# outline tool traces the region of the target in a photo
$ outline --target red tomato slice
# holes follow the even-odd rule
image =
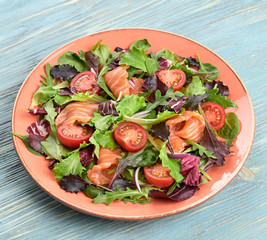
[[[74,77],[70,84],[70,88],[73,89],[75,89],[77,93],[84,92],[89,92],[90,95],[96,93],[98,95],[101,89],[97,83],[96,78],[94,73],[90,71],[86,71],[78,74]]]
[[[174,178],[171,176],[170,175],[170,170],[166,167],[164,167],[160,164],[154,164],[156,165],[148,166],[144,167],[144,173],[146,178],[148,182],[156,187],[164,188],[169,186],[174,182]]]
[[[57,131],[59,139],[64,145],[73,148],[78,148],[84,141],[88,143],[90,138],[93,133],[93,129],[91,127],[87,126],[83,126],[75,124],[70,124],[68,125],[63,125],[58,128]]]
[[[216,131],[223,127],[225,120],[226,117],[224,108],[220,105],[216,103],[210,102],[206,102],[201,106],[203,110],[207,120],[209,123]]]
[[[143,148],[145,145],[147,141],[147,133],[145,129],[141,126],[138,124],[131,122],[123,122],[118,124],[114,131],[114,137],[121,147],[130,152],[136,152]]]
[[[158,74],[159,79],[169,87],[173,85],[174,91],[176,91],[182,88],[185,83],[186,79],[186,75],[185,74],[182,70],[178,69],[174,69],[172,70],[161,70]]]

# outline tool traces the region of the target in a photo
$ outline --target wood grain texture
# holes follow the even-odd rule
[[[267,239],[266,215],[267,211],[266,204],[267,191],[266,186],[266,148],[267,144],[266,133],[267,71],[266,67],[267,57],[266,49],[267,29],[267,1],[255,0],[236,1],[226,0],[187,1],[161,0],[136,1],[78,0],[14,1],[0,0],[1,23],[0,28],[0,74],[1,78],[0,91],[0,136],[0,239],[115,239],[251,239]],[[13,146],[11,135],[11,114],[16,95],[23,81],[35,66],[50,53],[62,45],[81,36],[109,29],[131,27],[150,28],[173,32],[193,39],[210,48],[227,61],[239,75],[245,84],[250,94],[254,107],[256,119],[256,130],[254,144],[244,167],[237,177],[220,193],[203,204],[183,213],[161,219],[139,222],[127,222],[108,220],[82,214],[63,205],[49,196],[30,177],[20,162]]]

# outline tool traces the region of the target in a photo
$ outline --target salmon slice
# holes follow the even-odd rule
[[[131,86],[130,90],[130,94],[134,94],[137,95],[137,94],[142,92],[142,89],[141,91],[144,81],[144,79],[140,78],[132,77],[131,81],[132,80],[134,84],[134,87]]]
[[[82,123],[86,123],[90,121],[98,107],[98,105],[85,102],[73,102],[69,104],[60,112],[60,113],[55,120],[55,124],[59,127],[64,124],[64,125],[69,124],[74,124],[75,122]]]
[[[185,141],[181,138],[177,136],[173,133],[173,131],[170,132],[169,140],[172,148],[174,152],[175,153],[179,153],[183,152],[184,148],[188,145],[186,141]],[[167,151],[169,151],[168,147],[166,146]]]
[[[117,167],[118,163],[119,162],[115,159],[121,159],[121,155],[122,151],[118,148],[111,150],[107,148],[102,148],[101,146],[99,153],[99,159],[97,160],[97,164],[93,166],[93,168],[87,172],[87,175],[89,179],[90,180],[96,184],[102,185],[105,184],[109,184],[113,177],[115,173],[115,171],[111,172],[113,173],[108,173],[112,170]]]
[[[120,94],[121,91],[122,93],[122,95],[129,95],[130,93],[131,86],[129,83],[128,78],[128,74],[127,70],[128,66],[122,65],[110,71],[103,75],[106,85],[107,85],[115,97],[118,98]]]
[[[198,142],[201,140],[204,130],[205,126],[205,122],[203,116],[196,112],[192,111],[186,111],[181,115],[179,115],[172,118],[166,121],[167,127],[168,125],[170,129],[173,134],[183,139]]]

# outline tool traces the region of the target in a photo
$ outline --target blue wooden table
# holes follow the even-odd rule
[[[266,201],[267,197],[266,180],[266,150],[267,74],[266,62],[267,20],[267,1],[255,0],[235,1],[231,0],[181,1],[153,0],[141,1],[76,0],[14,1],[0,0],[0,32],[0,121],[1,127],[0,162],[0,239],[123,239],[259,239],[267,239],[266,224]],[[229,63],[241,78],[249,91],[254,107],[256,119],[256,130],[254,144],[244,167],[238,175],[227,187],[214,197],[201,205],[179,214],[160,219],[137,222],[126,222],[102,219],[80,213],[65,206],[52,198],[38,186],[28,174],[18,158],[12,142],[11,132],[11,113],[16,95],[25,78],[38,63],[50,53],[66,43],[84,35],[110,29],[130,27],[150,28],[173,32],[190,38],[212,49]]]

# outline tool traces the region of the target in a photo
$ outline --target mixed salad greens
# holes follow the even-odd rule
[[[54,67],[47,63],[45,67],[46,75],[42,75],[41,85],[33,95],[29,113],[40,117],[26,129],[29,135],[24,136],[12,133],[23,140],[28,150],[37,155],[44,156],[49,160],[48,166],[53,173],[61,188],[69,192],[84,192],[95,203],[104,203],[108,205],[115,200],[144,204],[149,203],[151,198],[165,198],[177,201],[181,201],[190,198],[199,189],[199,185],[212,179],[206,171],[214,165],[223,166],[226,158],[230,153],[229,149],[232,145],[239,132],[239,120],[234,112],[225,113],[225,109],[238,107],[231,99],[227,98],[229,91],[228,87],[218,80],[219,72],[217,67],[209,63],[203,63],[199,57],[182,57],[166,49],[155,52],[148,52],[151,47],[147,40],[143,39],[132,43],[126,50],[118,47],[113,51],[99,41],[88,51],[67,52],[58,57],[58,62]],[[59,126],[55,121],[66,108],[75,102],[82,102],[96,106],[94,113],[87,122],[80,122],[77,118],[73,125],[62,124]],[[104,174],[108,179],[108,183],[101,184],[90,177],[100,157],[101,149],[108,149],[112,152],[115,148],[120,151],[119,157],[115,159],[116,164]],[[107,75],[122,66],[126,66],[127,84],[138,93],[124,94],[120,92],[119,96],[115,96],[114,91],[107,82]],[[200,138],[184,138],[179,135],[187,125],[186,119],[172,124],[173,119],[179,119],[186,114],[196,116],[198,120],[204,127],[192,135],[200,134]],[[176,147],[171,138],[176,136],[176,132],[183,143],[182,149],[177,152]],[[137,78],[141,84],[138,89],[135,81]],[[101,168],[98,173],[102,175]]]

